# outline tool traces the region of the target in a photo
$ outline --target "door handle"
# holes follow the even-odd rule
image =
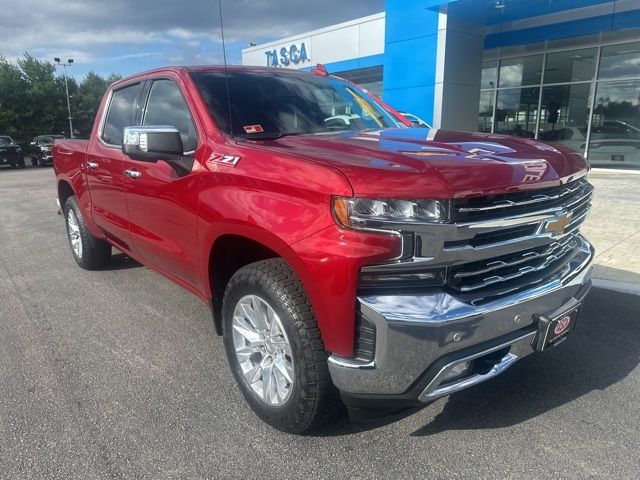
[[[96,169],[98,167],[98,163],[92,162],[87,161],[86,163],[86,167],[89,169]]]
[[[141,172],[134,170],[125,169],[124,171],[125,175],[133,179],[138,178],[141,176]]]

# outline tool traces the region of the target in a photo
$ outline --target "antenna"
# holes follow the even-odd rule
[[[224,69],[226,89],[227,102],[229,119],[229,129],[232,136],[234,132],[232,121],[232,113],[230,97],[229,81],[227,65],[226,50],[224,32],[222,11],[221,0],[218,0],[220,22],[220,26],[222,43],[223,55]]]

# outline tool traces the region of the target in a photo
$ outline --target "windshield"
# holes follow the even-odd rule
[[[5,136],[0,136],[0,145],[9,145],[13,144],[13,139],[12,141],[11,137]]]
[[[40,145],[49,145],[53,144],[54,140],[57,139],[61,139],[65,137],[62,135],[51,135],[49,136],[39,136],[36,142]]]
[[[230,135],[250,138],[336,131],[376,129],[405,126],[372,98],[353,84],[331,77],[263,72],[228,72],[230,107],[227,103],[227,88],[224,72],[193,73],[192,77],[205,101],[211,114],[219,128]],[[229,120],[229,110],[231,110],[231,126]]]

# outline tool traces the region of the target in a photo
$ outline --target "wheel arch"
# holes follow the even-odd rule
[[[211,293],[211,307],[217,335],[222,335],[221,317],[222,313],[222,302],[226,287],[234,273],[243,267],[257,261],[280,257],[275,248],[248,236],[235,233],[226,233],[216,238],[211,246],[208,259],[207,269],[208,283]]]
[[[255,262],[272,258],[283,258],[298,277],[302,283],[311,305],[315,312],[314,303],[318,301],[318,296],[310,276],[303,263],[292,248],[274,234],[262,231],[258,232],[236,231],[228,228],[225,233],[217,237],[211,244],[209,252],[206,276],[210,290],[210,305],[214,320],[215,328],[218,335],[222,333],[221,322],[222,304],[225,288],[234,273],[244,266]],[[322,332],[322,319],[317,318],[319,326]]]
[[[59,199],[61,209],[64,210],[64,206],[67,199],[71,196],[75,195],[75,192],[73,188],[70,183],[65,180],[58,180],[58,201]]]

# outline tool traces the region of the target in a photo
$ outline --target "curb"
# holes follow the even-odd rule
[[[610,168],[602,168],[594,167],[589,171],[589,175],[593,174],[595,175],[599,173],[606,174],[624,174],[628,173],[637,175],[640,174],[640,170],[636,170],[629,168],[622,168],[618,169]]]
[[[616,281],[594,278],[592,278],[593,285],[594,287],[606,289],[628,294],[636,295],[640,296],[640,284]]]

